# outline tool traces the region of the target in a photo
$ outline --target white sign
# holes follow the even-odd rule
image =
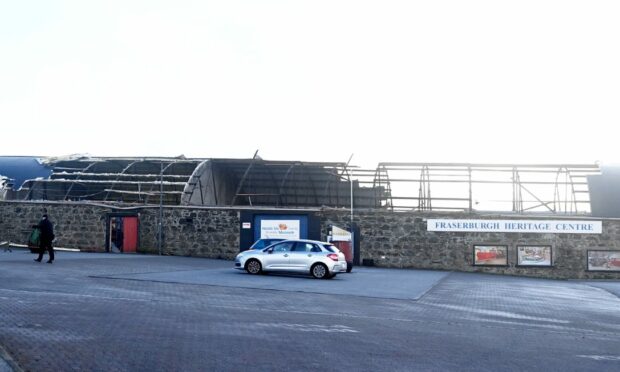
[[[251,227],[251,223],[249,222],[243,222],[242,224],[242,228],[245,229],[250,229]]]
[[[336,226],[332,226],[331,235],[331,241],[351,241],[351,233],[348,231],[343,229]]]
[[[548,233],[595,234],[602,234],[602,221],[583,221],[561,220],[476,220],[454,219],[427,219],[427,231],[434,231],[463,232],[502,232],[525,233]]]
[[[300,239],[300,220],[261,220],[260,238],[263,239],[275,238],[290,239]]]

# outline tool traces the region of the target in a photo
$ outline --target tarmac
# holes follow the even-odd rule
[[[307,276],[274,274],[253,276],[234,268],[231,261],[184,257],[70,252],[58,252],[54,264],[36,263],[27,249],[14,248],[12,252],[0,252],[0,371],[217,370],[314,370],[340,364],[344,369],[367,370],[411,370],[410,366],[425,370],[484,370],[494,359],[486,354],[484,364],[468,347],[496,350],[491,354],[514,360],[508,353],[528,354],[531,361],[540,358],[538,366],[548,370],[620,370],[620,281],[562,281],[426,270],[412,270],[357,267],[330,280],[316,280]],[[265,346],[329,344],[339,339],[346,352],[332,355],[330,348],[322,349],[323,363],[291,355],[288,360],[278,360],[278,352]],[[533,347],[545,347],[564,362],[536,355],[529,350]],[[501,370],[527,370],[528,365],[513,361]],[[582,337],[591,340],[587,347],[574,341]],[[451,354],[451,361],[433,356]],[[255,360],[256,365],[247,365],[246,357]],[[425,350],[411,351],[413,343]],[[418,336],[427,341],[418,345]],[[311,340],[304,336],[316,334]]]

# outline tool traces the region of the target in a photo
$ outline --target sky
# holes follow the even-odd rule
[[[588,163],[620,163],[617,134],[620,121],[620,6],[618,1],[525,0],[515,1],[318,0],[118,1],[0,0],[0,155],[60,156],[79,153],[97,156],[180,156],[204,158],[251,158],[257,150],[262,159],[347,162],[373,169],[378,162]]]

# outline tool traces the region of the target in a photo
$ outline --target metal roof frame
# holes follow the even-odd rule
[[[595,164],[507,164],[465,163],[379,163],[373,177],[369,171],[361,171],[357,174],[363,183],[383,186],[387,191],[386,206],[392,210],[417,210],[424,211],[435,210],[472,211],[476,210],[475,190],[482,185],[497,185],[498,191],[501,186],[512,186],[511,201],[503,200],[494,202],[511,202],[511,211],[517,213],[533,211],[539,212],[579,214],[589,212],[589,205],[587,176],[600,173],[599,165]],[[465,186],[466,190],[446,196],[437,196],[431,192],[451,184],[453,192],[459,185]]]

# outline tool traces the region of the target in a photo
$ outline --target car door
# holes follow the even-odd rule
[[[274,245],[267,250],[263,256],[263,267],[268,270],[284,270],[289,268],[289,259],[290,253],[293,247],[295,242],[289,241],[284,241]]]
[[[322,251],[315,244],[307,242],[297,242],[294,247],[290,254],[290,263],[291,269],[298,271],[305,271],[309,270],[313,262],[315,262],[314,256]]]

